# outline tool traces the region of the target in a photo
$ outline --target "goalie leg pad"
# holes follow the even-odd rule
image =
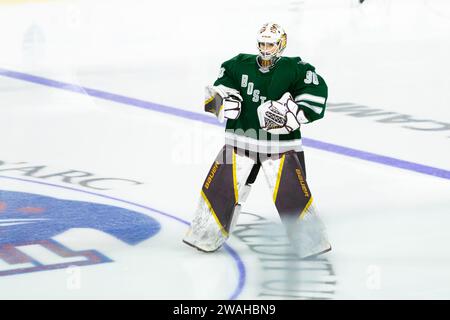
[[[194,218],[183,240],[183,242],[202,251],[209,252],[217,251],[227,239],[227,235],[223,231],[213,216],[210,208],[202,194],[197,207]]]
[[[237,90],[236,90],[222,86],[215,87],[213,86],[207,86],[205,89],[205,105],[204,110],[215,115],[221,123],[226,119],[236,119],[239,117],[241,110],[241,104],[242,98]]]
[[[249,190],[246,186],[245,183],[255,162],[250,158],[236,153],[233,147],[225,145],[219,153],[207,176],[202,187],[201,196],[194,218],[184,239],[184,242],[201,250],[209,252],[217,250],[228,238],[233,226],[236,224],[237,217],[240,211],[240,198],[244,197]]]
[[[266,179],[273,194],[273,200],[281,218],[286,228],[291,242],[296,249],[299,256],[303,258],[319,254],[323,252],[329,251],[331,247],[327,237],[326,230],[313,205],[313,197],[306,181],[304,173],[298,157],[294,151],[292,151],[269,158],[262,162],[262,166]]]

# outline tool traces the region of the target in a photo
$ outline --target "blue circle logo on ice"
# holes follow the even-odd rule
[[[79,201],[59,199],[47,196],[27,193],[0,190],[0,261],[6,262],[7,269],[0,269],[0,276],[17,274],[63,268],[74,265],[80,266],[109,262],[113,261],[96,250],[74,251],[64,246],[52,238],[72,228],[88,228],[104,232],[129,245],[135,245],[157,234],[161,228],[160,223],[151,217],[141,213],[109,205]],[[39,260],[39,256],[30,255],[25,248],[32,246],[38,246],[61,258],[57,263],[46,263]],[[70,258],[70,262],[63,261]]]

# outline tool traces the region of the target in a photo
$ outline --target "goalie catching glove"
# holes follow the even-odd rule
[[[224,119],[236,119],[239,117],[241,110],[241,103],[243,99],[237,90],[221,85],[217,86],[207,86],[205,89],[205,111],[215,114],[220,122],[224,122]]]
[[[299,128],[301,124],[308,123],[309,121],[293,99],[291,93],[287,92],[277,101],[269,100],[258,107],[257,111],[260,125],[261,128],[272,134],[288,134]]]

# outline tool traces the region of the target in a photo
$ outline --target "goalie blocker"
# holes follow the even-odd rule
[[[266,180],[272,192],[275,205],[283,223],[286,228],[288,236],[299,257],[304,258],[314,256],[331,250],[324,226],[315,209],[311,192],[306,181],[304,173],[297,154],[293,151],[268,157],[260,161],[252,157],[246,156],[244,151],[231,146],[225,145],[219,153],[210,170],[203,184],[197,210],[183,242],[205,252],[213,252],[220,248],[232,232],[238,218],[242,205],[245,201],[250,191],[250,185],[246,183],[254,166],[258,164],[262,167]]]
[[[215,115],[218,119],[220,123],[223,123],[225,118],[228,119],[237,119],[241,112],[241,103],[243,99],[237,90],[221,85],[217,86],[209,86],[205,87],[205,104],[204,110]]]

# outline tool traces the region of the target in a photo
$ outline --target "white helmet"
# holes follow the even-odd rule
[[[257,37],[257,46],[259,51],[259,55],[262,60],[274,62],[279,58],[286,47],[287,41],[287,35],[283,28],[279,25],[275,23],[265,23],[258,32]]]

